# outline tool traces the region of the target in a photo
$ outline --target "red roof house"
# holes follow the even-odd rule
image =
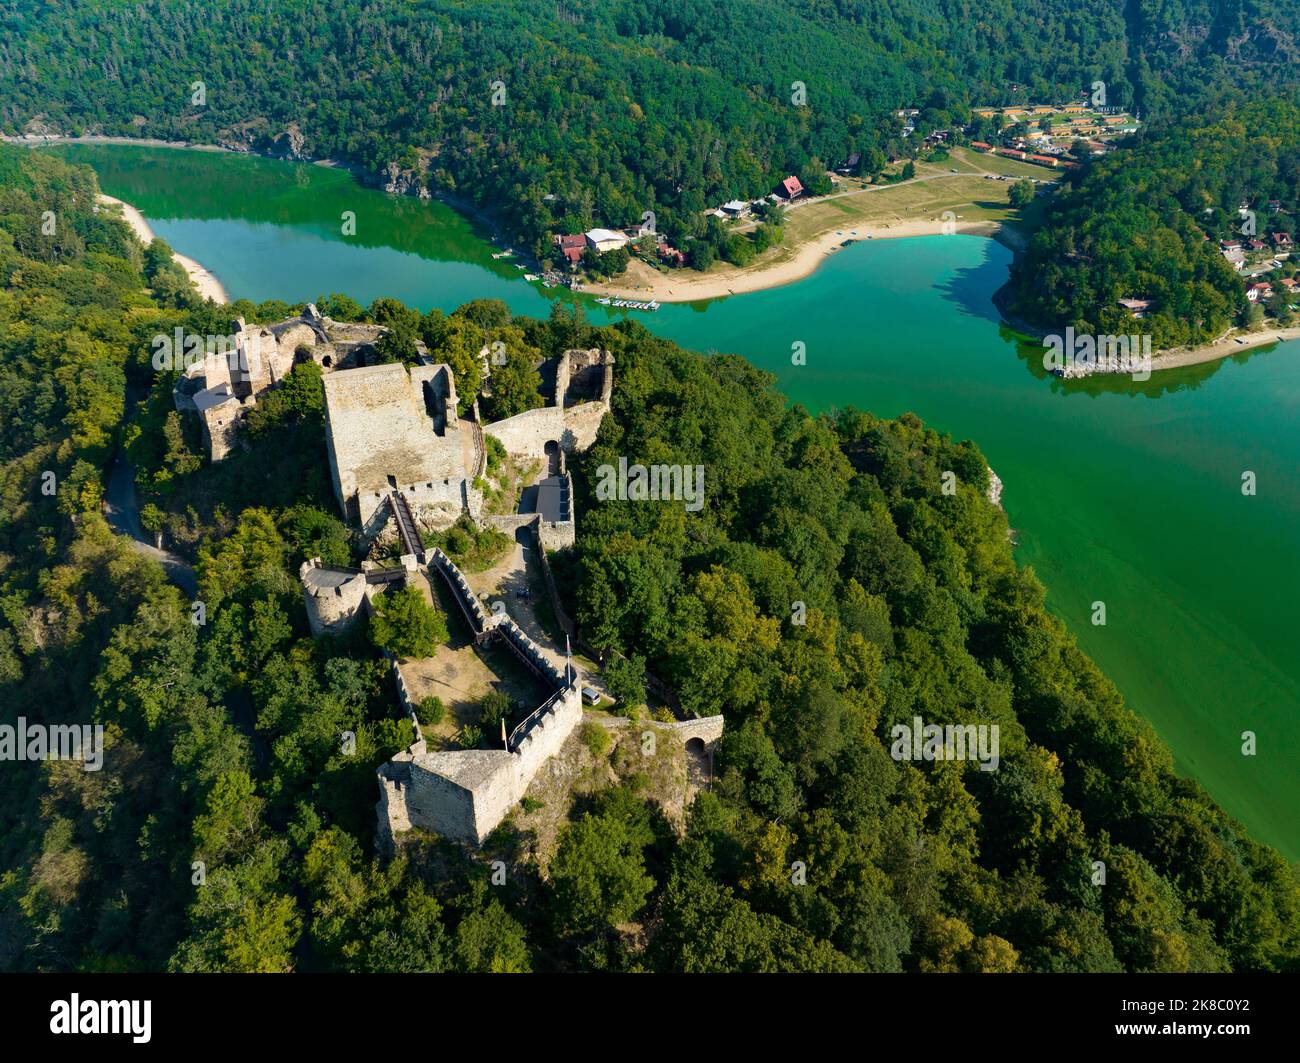
[[[585,234],[578,234],[569,234],[557,235],[553,237],[554,242],[560,249],[567,261],[572,265],[577,265],[581,260],[586,244]]]
[[[778,193],[788,199],[792,199],[803,193],[804,189],[799,180],[796,176],[791,175],[781,181],[778,187]]]

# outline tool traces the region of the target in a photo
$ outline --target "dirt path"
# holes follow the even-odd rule
[[[112,467],[106,489],[103,509],[108,523],[117,532],[130,538],[133,546],[138,552],[162,564],[169,578],[192,599],[197,598],[197,580],[194,568],[179,555],[157,548],[140,524],[138,502],[136,496],[133,467],[123,454],[119,453]]]

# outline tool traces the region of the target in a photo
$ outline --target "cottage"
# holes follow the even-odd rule
[[[1258,282],[1249,286],[1247,290],[1247,297],[1250,302],[1255,303],[1265,299],[1270,298],[1273,294],[1273,290],[1270,284],[1266,282]]]
[[[672,266],[680,267],[685,265],[686,261],[686,256],[684,252],[664,242],[659,244],[658,249],[659,257],[665,262]]]
[[[1292,246],[1291,236],[1284,232],[1276,232],[1271,234],[1271,238],[1273,243],[1276,248],[1288,248]]]
[[[583,233],[577,234],[563,234],[554,236],[553,241],[559,248],[564,257],[572,267],[581,261],[582,255],[586,247],[586,238]]]
[[[1127,298],[1122,298],[1118,301],[1118,305],[1126,310],[1136,319],[1141,319],[1145,317],[1147,311],[1152,305],[1152,301],[1147,299]]]
[[[741,218],[749,212],[750,206],[748,202],[739,200],[732,200],[722,205],[721,210],[728,218]]]
[[[797,176],[791,175],[781,181],[777,188],[777,194],[788,200],[793,200],[805,191]]]

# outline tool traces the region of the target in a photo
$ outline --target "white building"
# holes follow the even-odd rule
[[[584,233],[588,246],[598,253],[602,253],[624,247],[628,241],[626,235],[618,231],[601,228],[596,228]]]

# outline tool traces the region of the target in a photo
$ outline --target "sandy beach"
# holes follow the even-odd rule
[[[731,267],[699,274],[687,269],[664,275],[634,257],[619,284],[590,284],[583,287],[584,292],[626,299],[655,300],[661,303],[689,302],[735,295],[782,286],[810,276],[829,257],[840,250],[845,240],[890,239],[953,233],[1000,238],[1013,245],[1018,235],[995,222],[945,222],[936,219],[905,221],[875,226],[863,225],[824,233],[798,247],[791,256],[770,265],[742,269]]]
[[[229,296],[219,279],[209,270],[192,258],[173,251],[173,259],[185,269],[202,297],[211,299],[217,303],[230,303]],[[141,242],[147,245],[154,239],[155,233],[139,210],[130,204],[110,196],[100,193],[99,202],[120,207],[123,217]]]
[[[1182,367],[1213,361],[1274,343],[1300,339],[1300,327],[1286,328],[1267,328],[1257,332],[1243,333],[1231,333],[1218,341],[1193,348],[1182,348],[1156,352],[1152,360],[1152,371]]]

